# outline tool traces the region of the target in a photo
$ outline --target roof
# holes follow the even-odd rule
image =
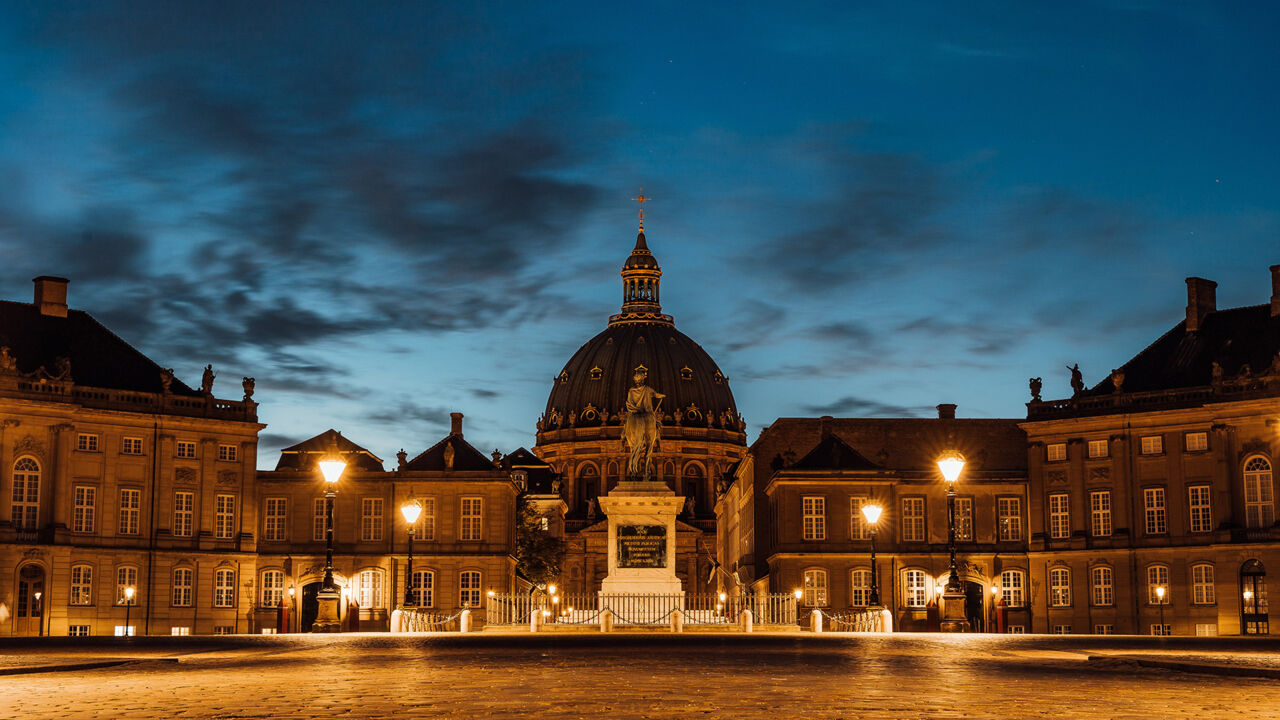
[[[882,470],[881,466],[869,460],[833,433],[825,435],[811,451],[798,461],[787,467],[791,470],[828,470],[851,471],[869,471]]]
[[[450,434],[437,443],[408,462],[402,469],[406,471],[491,471],[495,469],[493,461],[464,440],[461,434]]]
[[[317,462],[332,451],[336,451],[351,466],[363,471],[384,472],[382,460],[365,448],[344,437],[338,430],[330,429],[309,439],[283,449],[276,467],[276,471],[287,470],[310,471],[317,469]]]
[[[560,474],[554,471],[551,465],[522,446],[502,459],[502,467],[509,472],[523,472],[527,481],[526,486],[526,491],[536,495],[547,495],[558,494],[558,488],[557,481],[561,479]]]
[[[60,359],[65,358],[70,361],[69,375],[77,385],[149,393],[163,393],[161,375],[163,368],[109,330],[85,311],[68,310],[66,318],[42,314],[35,304],[0,300],[0,347],[8,347],[20,373],[33,373],[43,367],[47,373],[56,375]],[[200,393],[175,378],[170,385],[169,394],[199,397]]]

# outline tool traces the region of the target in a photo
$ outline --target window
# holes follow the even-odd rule
[[[1067,539],[1070,534],[1069,509],[1069,496],[1065,494],[1053,494],[1048,497],[1049,515],[1049,534],[1051,539]]]
[[[327,517],[327,513],[326,498],[315,498],[313,502],[313,541],[326,541]]]
[[[909,542],[923,542],[925,538],[924,498],[918,497],[903,498],[902,529],[902,540]]]
[[[1212,515],[1210,501],[1210,486],[1189,486],[1188,491],[1188,500],[1191,532],[1198,533],[1210,532],[1212,528]]]
[[[381,607],[382,597],[382,571],[374,569],[362,570],[358,575],[357,594],[357,602],[360,607],[365,608]]]
[[[1140,442],[1140,451],[1142,455],[1158,455],[1163,453],[1163,437],[1160,435],[1142,436]]]
[[[1143,492],[1145,515],[1145,527],[1147,535],[1164,534],[1167,530],[1165,496],[1165,488],[1145,488]]]
[[[1154,605],[1167,604],[1171,599],[1168,594],[1169,590],[1169,568],[1164,565],[1152,565],[1147,568],[1148,604]],[[1165,595],[1163,599],[1159,596],[1162,588]]]
[[[68,635],[72,637],[86,637],[90,635],[90,625],[70,625],[68,629]]]
[[[434,572],[429,570],[414,570],[413,575],[410,596],[412,605],[420,607],[434,607]]]
[[[74,565],[71,569],[71,588],[69,600],[69,605],[84,606],[92,604],[92,579],[93,571],[91,565]]]
[[[1049,462],[1065,461],[1067,458],[1066,443],[1054,443],[1046,445],[1046,460]]]
[[[802,601],[805,606],[812,607],[822,607],[827,605],[828,576],[826,570],[820,569],[809,569],[804,571],[803,578],[803,596]]]
[[[235,592],[235,572],[231,569],[217,569],[215,573],[214,592],[214,608],[228,608],[234,606]]]
[[[234,462],[238,460],[238,446],[231,444],[220,444],[218,447],[218,460]]]
[[[136,625],[130,625],[126,626],[122,625],[116,625],[114,628],[114,635],[118,637],[125,636],[136,636]]]
[[[1197,637],[1217,636],[1218,634],[1217,624],[1203,624],[1197,623],[1195,626],[1195,633]]]
[[[191,630],[190,626],[171,626],[171,636],[189,636]]]
[[[872,577],[869,569],[856,569],[851,572],[851,582],[850,605],[858,607],[864,607],[870,604],[870,594]]]
[[[285,541],[286,515],[286,498],[276,498],[269,498],[265,499],[264,541]]]
[[[235,496],[227,494],[217,494],[215,500],[215,519],[214,538],[229,539],[233,537],[235,525]]]
[[[481,541],[483,529],[482,522],[482,508],[483,502],[482,498],[462,498],[460,541]]]
[[[139,534],[141,489],[124,488],[120,490],[119,521],[118,533],[123,534]]]
[[[1112,568],[1105,566],[1098,566],[1091,569],[1092,601],[1093,606],[1110,606],[1114,604],[1113,573]]]
[[[139,597],[135,594],[131,601],[127,597],[126,588],[133,588],[136,594],[138,573],[137,568],[132,566],[122,566],[117,569],[117,584],[116,605],[133,604],[137,604]]]
[[[1021,541],[1021,534],[1020,499],[1015,497],[998,498],[998,505],[999,541]]]
[[[955,502],[955,522],[956,540],[962,542],[973,542],[973,499],[969,497],[956,497]]]
[[[1154,636],[1171,636],[1171,624],[1151,624],[1150,627],[1151,632],[1150,634]]]
[[[1090,440],[1087,444],[1087,452],[1088,458],[1093,459],[1107,458],[1109,455],[1109,444],[1107,439],[1100,439],[1098,440]]]
[[[868,498],[864,496],[852,496],[850,504],[850,515],[851,519],[850,530],[850,539],[865,539],[869,537],[869,529],[865,517],[862,512],[862,507],[868,503]]]
[[[1025,575],[1022,570],[1007,570],[1001,573],[1000,578],[1002,597],[1007,607],[1021,607],[1025,605],[1024,595]]]
[[[1207,432],[1189,432],[1184,435],[1185,445],[1186,452],[1203,452],[1208,450],[1207,436]]]
[[[1056,607],[1066,607],[1071,606],[1070,572],[1068,568],[1059,567],[1050,569],[1049,576],[1050,593],[1049,597],[1050,605]]]
[[[142,438],[136,437],[124,437],[122,440],[122,447],[121,452],[124,454],[138,455],[142,454],[143,443]]]
[[[1114,635],[1114,624],[1095,624],[1093,627],[1093,633],[1100,635]]]
[[[172,579],[172,597],[171,604],[176,607],[186,607],[191,605],[192,599],[193,571],[188,568],[177,568],[173,570]]]
[[[381,541],[383,534],[383,498],[362,498],[361,528],[361,541]]]
[[[927,606],[929,593],[928,582],[928,577],[924,571],[912,569],[904,571],[904,606],[914,608],[923,608]]]
[[[262,573],[262,589],[261,602],[263,607],[274,607],[279,606],[283,598],[284,572],[277,570],[267,570]]]
[[[99,452],[99,436],[95,434],[80,433],[77,437],[77,450],[89,452]]]
[[[1010,625],[1008,628],[1008,634],[1025,634],[1026,629],[1024,625]]]
[[[213,628],[213,635],[229,635],[234,634],[234,626],[226,625],[215,625]]]
[[[15,462],[13,468],[13,482],[11,520],[14,527],[19,530],[33,530],[37,528],[38,520],[40,476],[40,469],[36,460],[30,457],[22,457]]]
[[[1090,495],[1091,525],[1091,536],[1096,537],[1109,537],[1112,533],[1111,500],[1109,491],[1092,491]]]
[[[1052,634],[1060,635],[1064,635],[1071,634],[1071,625],[1054,625],[1052,629]]]
[[[193,515],[194,493],[184,491],[174,492],[174,504],[173,535],[179,537],[190,537],[193,532]]]
[[[179,458],[196,458],[196,443],[193,441],[177,441],[176,446],[176,456]]]
[[[1207,564],[1196,564],[1191,567],[1192,581],[1192,603],[1199,605],[1210,605],[1216,603],[1216,598],[1214,574],[1214,566]]]
[[[419,540],[434,541],[435,519],[435,505],[434,498],[429,497],[417,498],[422,508],[418,523],[415,539]]]
[[[72,531],[80,533],[93,533],[95,524],[96,488],[89,486],[75,486],[74,491],[74,503],[72,523]]]
[[[1246,526],[1252,528],[1262,528],[1269,527],[1275,523],[1272,467],[1270,462],[1262,456],[1253,456],[1246,461],[1244,469],[1244,478],[1246,517]]]
[[[808,541],[825,540],[825,498],[820,496],[804,496],[802,500],[803,526],[803,539]]]
[[[479,607],[481,600],[481,573],[478,571],[462,571],[459,576],[459,604],[463,607]]]

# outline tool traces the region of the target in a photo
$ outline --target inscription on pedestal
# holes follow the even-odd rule
[[[666,564],[666,527],[659,525],[618,525],[617,530],[617,568],[663,568]]]

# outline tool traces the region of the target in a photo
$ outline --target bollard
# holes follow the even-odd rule
[[[823,633],[823,619],[821,611],[815,608],[811,614],[811,630],[816,633]]]
[[[742,632],[749,633],[753,633],[753,619],[752,612],[748,609],[744,609],[739,615],[739,628]]]
[[[601,632],[612,632],[613,628],[613,619],[611,611],[608,609],[603,609],[600,614],[600,626]]]
[[[391,613],[390,626],[390,633],[399,633],[404,632],[402,625],[404,617],[404,612],[400,609],[396,609]]]
[[[683,633],[683,615],[681,610],[675,609],[670,616],[670,628],[672,632],[679,633]]]
[[[535,608],[530,615],[530,632],[535,633],[539,632],[542,622],[541,610]]]
[[[893,632],[893,617],[891,611],[887,608],[883,608],[879,611],[880,617],[880,632]]]
[[[471,632],[472,620],[471,612],[468,608],[461,611],[459,618],[459,631],[463,633]]]

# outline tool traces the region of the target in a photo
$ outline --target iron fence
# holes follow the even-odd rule
[[[539,593],[534,595],[497,594],[488,596],[486,606],[486,624],[493,626],[527,625],[534,614],[540,614],[543,624],[585,625],[598,624],[603,610],[609,610],[616,625],[654,626],[670,623],[672,613],[680,610],[685,624],[730,626],[737,624],[743,610],[751,610],[755,625],[795,625],[797,621],[797,601],[793,594],[781,593],[758,595],[597,593],[568,593],[550,596]]]

